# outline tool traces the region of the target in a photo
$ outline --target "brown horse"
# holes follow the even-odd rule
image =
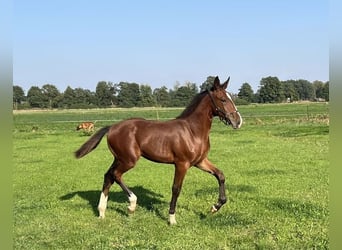
[[[211,163],[207,157],[210,148],[209,137],[212,121],[214,116],[218,116],[225,124],[230,125],[235,129],[241,127],[242,123],[242,119],[231,98],[225,90],[228,85],[229,79],[221,85],[218,77],[216,77],[212,88],[196,95],[188,107],[175,119],[163,122],[140,119],[129,119],[113,125],[102,128],[97,132],[75,152],[75,157],[80,158],[87,154],[97,147],[104,135],[108,133],[107,139],[108,147],[114,157],[114,161],[104,176],[104,183],[98,207],[100,217],[104,218],[108,200],[109,190],[112,184],[116,182],[128,196],[130,203],[128,210],[133,213],[136,207],[137,198],[133,192],[124,184],[122,177],[124,173],[134,167],[140,156],[155,162],[173,164],[175,165],[175,170],[174,179],[172,187],[172,196],[169,211],[169,224],[176,224],[175,213],[176,203],[182,187],[183,180],[188,169],[192,166],[194,166],[215,176],[219,185],[219,195],[218,202],[210,209],[213,213],[219,210],[227,200],[225,192],[225,178],[222,172]]]

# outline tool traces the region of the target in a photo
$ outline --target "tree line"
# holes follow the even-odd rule
[[[182,85],[177,82],[172,89],[162,86],[153,90],[148,84],[142,84],[126,82],[112,83],[114,82],[101,81],[97,83],[95,92],[87,89],[67,87],[64,92],[60,92],[54,84],[46,84],[41,87],[33,86],[25,94],[23,88],[18,85],[13,85],[13,109],[19,109],[42,108],[57,109],[70,109],[118,107],[183,107],[187,105],[196,94],[211,87],[215,77],[209,75],[206,80],[198,87],[196,83],[186,82]],[[304,100],[313,101],[329,101],[329,82],[316,81],[312,82],[305,80],[293,80],[281,81],[276,77],[269,76],[261,79],[259,88],[255,93],[249,83],[243,83],[238,93],[231,93],[234,100],[237,105],[253,103],[274,103],[298,101]]]

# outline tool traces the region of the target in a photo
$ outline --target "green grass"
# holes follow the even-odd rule
[[[134,215],[127,214],[128,200],[116,184],[111,189],[105,220],[97,219],[97,205],[105,172],[113,160],[104,140],[94,152],[79,160],[73,158],[73,152],[90,137],[75,129],[78,123],[85,120],[96,121],[96,128],[130,117],[142,116],[152,119],[165,119],[177,116],[182,111],[178,109],[125,109],[24,112],[14,113],[13,142],[13,183],[14,249],[327,249],[329,244],[328,233],[328,208],[329,166],[328,151],[329,129],[328,122],[329,104],[288,104],[284,105],[252,105],[239,107],[245,123],[240,130],[232,130],[215,119],[212,127],[210,159],[225,173],[229,202],[216,214],[209,214],[210,207],[217,201],[218,185],[213,177],[195,168],[188,170],[177,206],[177,225],[169,226],[167,222],[174,166],[153,163],[141,158],[135,168],[124,175],[126,183],[138,197],[138,207]]]

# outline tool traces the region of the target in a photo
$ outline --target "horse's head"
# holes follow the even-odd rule
[[[220,120],[224,122],[227,125],[231,125],[235,129],[241,127],[242,123],[242,118],[235,105],[230,95],[226,91],[230,78],[230,77],[222,84],[220,84],[220,80],[217,76],[214,81],[214,85],[208,92],[211,99],[214,110],[214,115],[219,116]]]

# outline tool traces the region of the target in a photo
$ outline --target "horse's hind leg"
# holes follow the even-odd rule
[[[114,161],[111,166],[108,170],[104,176],[104,181],[102,190],[98,206],[99,216],[100,218],[104,218],[105,216],[105,212],[107,205],[108,197],[110,188],[114,182],[114,177],[112,173],[113,173],[116,165],[116,161]]]
[[[134,165],[128,165],[118,162],[120,161],[115,160],[109,169],[104,176],[104,182],[102,191],[98,207],[99,213],[99,217],[104,218],[105,216],[105,212],[107,205],[109,190],[111,186],[114,182],[118,183],[119,185],[122,189],[127,195],[130,202],[130,206],[128,208],[130,212],[134,212],[136,207],[137,199],[137,198],[133,192],[126,186],[122,180],[122,176],[125,172],[134,167]]]

